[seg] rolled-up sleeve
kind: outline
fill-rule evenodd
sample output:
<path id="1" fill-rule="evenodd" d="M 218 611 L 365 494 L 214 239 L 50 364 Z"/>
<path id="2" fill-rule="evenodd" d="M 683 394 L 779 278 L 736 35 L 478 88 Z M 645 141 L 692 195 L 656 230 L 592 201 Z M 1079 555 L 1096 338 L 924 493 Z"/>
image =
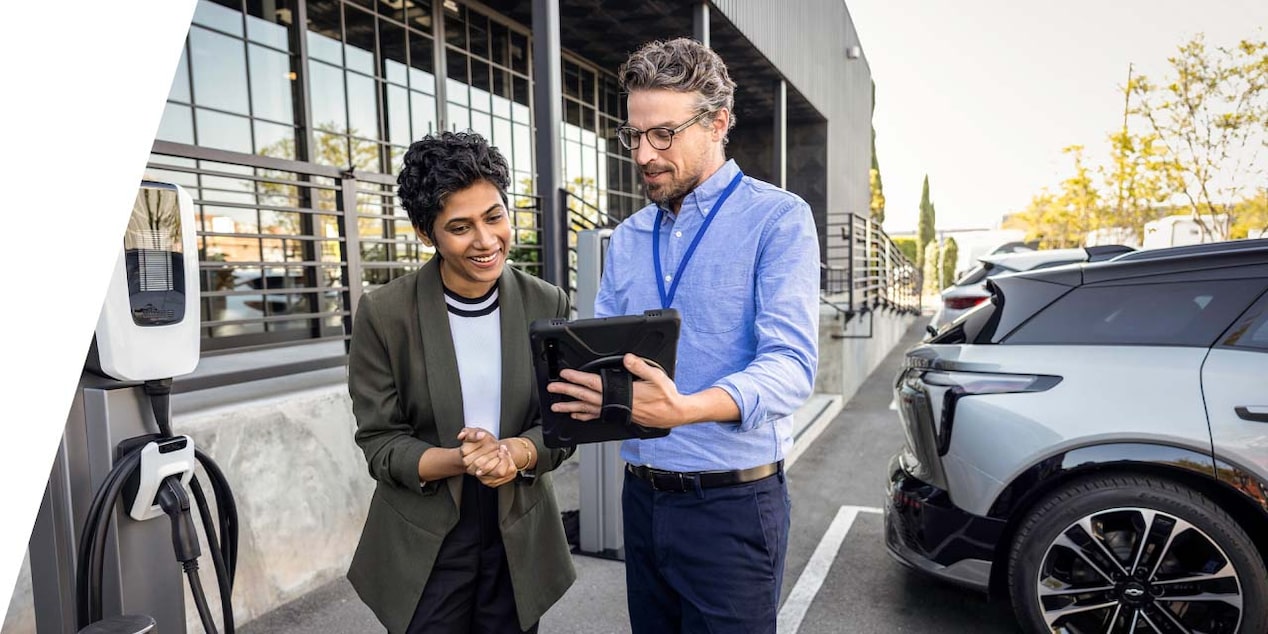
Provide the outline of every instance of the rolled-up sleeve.
<path id="1" fill-rule="evenodd" d="M 363 296 L 355 316 L 348 361 L 348 386 L 357 425 L 355 440 L 364 453 L 370 475 L 376 480 L 393 482 L 399 486 L 421 491 L 419 477 L 419 461 L 423 453 L 433 446 L 414 436 L 413 429 L 401 411 L 398 390 L 391 368 L 389 352 L 381 336 L 373 294 Z"/>
<path id="2" fill-rule="evenodd" d="M 798 198 L 781 212 L 772 215 L 764 228 L 755 275 L 755 357 L 744 369 L 726 376 L 713 385 L 727 391 L 742 412 L 738 431 L 748 431 L 792 414 L 810 395 L 813 389 L 818 357 L 819 289 L 820 260 L 818 238 L 810 207 Z"/>

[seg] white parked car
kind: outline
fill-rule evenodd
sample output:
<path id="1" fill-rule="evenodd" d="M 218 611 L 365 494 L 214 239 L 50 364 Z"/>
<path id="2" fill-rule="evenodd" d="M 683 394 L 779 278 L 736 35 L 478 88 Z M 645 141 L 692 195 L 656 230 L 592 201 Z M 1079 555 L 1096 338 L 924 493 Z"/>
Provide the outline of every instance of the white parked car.
<path id="1" fill-rule="evenodd" d="M 1119 245 L 1105 245 L 1092 247 L 1015 252 L 984 256 L 979 259 L 979 264 L 968 271 L 952 285 L 941 292 L 941 302 L 930 324 L 933 329 L 940 329 L 979 304 L 989 299 L 990 294 L 986 287 L 986 280 L 1001 274 L 1014 273 L 1084 262 L 1094 262 L 1106 260 L 1133 251 L 1130 247 Z"/>

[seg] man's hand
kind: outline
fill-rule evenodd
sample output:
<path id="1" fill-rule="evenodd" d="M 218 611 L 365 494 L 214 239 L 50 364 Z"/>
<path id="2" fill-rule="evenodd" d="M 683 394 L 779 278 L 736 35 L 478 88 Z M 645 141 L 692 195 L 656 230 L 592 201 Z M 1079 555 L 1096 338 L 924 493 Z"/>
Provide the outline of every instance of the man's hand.
<path id="1" fill-rule="evenodd" d="M 496 440 L 493 435 L 482 429 L 476 428 L 463 428 L 456 437 L 463 443 L 460 448 L 464 465 L 467 473 L 476 477 L 485 485 L 496 488 L 513 480 L 517 474 L 510 452 L 509 446 Z"/>
<path id="2" fill-rule="evenodd" d="M 689 423 L 696 422 L 690 414 L 690 398 L 679 393 L 675 384 L 662 370 L 649 364 L 642 358 L 632 354 L 626 354 L 623 359 L 624 368 L 633 376 L 632 421 L 645 427 L 670 428 Z M 552 404 L 552 411 L 571 414 L 575 420 L 588 421 L 599 418 L 602 402 L 602 381 L 600 375 L 564 369 L 561 373 L 561 380 L 550 383 L 547 387 L 548 392 L 569 396 L 577 400 Z"/>

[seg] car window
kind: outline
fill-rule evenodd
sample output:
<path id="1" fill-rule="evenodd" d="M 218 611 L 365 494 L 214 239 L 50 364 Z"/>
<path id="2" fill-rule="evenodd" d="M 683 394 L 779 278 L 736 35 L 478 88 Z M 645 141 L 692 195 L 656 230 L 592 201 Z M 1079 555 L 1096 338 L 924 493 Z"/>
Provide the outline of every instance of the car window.
<path id="1" fill-rule="evenodd" d="M 1004 343 L 1016 344 L 1147 345 L 1210 346 L 1265 288 L 1262 280 L 1225 280 L 1215 281 L 1102 286 L 1087 286 L 1075 289 L 1045 309 L 1008 336 Z"/>
<path id="2" fill-rule="evenodd" d="M 1268 351 L 1268 293 L 1265 293 L 1256 304 L 1246 311 L 1229 330 L 1221 341 L 1221 345 L 1231 347 L 1264 351 Z"/>

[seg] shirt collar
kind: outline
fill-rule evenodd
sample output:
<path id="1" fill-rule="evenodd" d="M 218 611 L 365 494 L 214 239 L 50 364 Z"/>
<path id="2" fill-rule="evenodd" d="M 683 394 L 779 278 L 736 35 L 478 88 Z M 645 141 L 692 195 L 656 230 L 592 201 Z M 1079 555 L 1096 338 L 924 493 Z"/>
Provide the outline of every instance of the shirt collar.
<path id="1" fill-rule="evenodd" d="M 728 159 L 717 171 L 694 189 L 683 200 L 682 209 L 695 208 L 702 217 L 707 215 L 715 202 L 740 170 L 734 159 Z M 665 208 L 665 214 L 672 217 L 672 211 Z"/>

